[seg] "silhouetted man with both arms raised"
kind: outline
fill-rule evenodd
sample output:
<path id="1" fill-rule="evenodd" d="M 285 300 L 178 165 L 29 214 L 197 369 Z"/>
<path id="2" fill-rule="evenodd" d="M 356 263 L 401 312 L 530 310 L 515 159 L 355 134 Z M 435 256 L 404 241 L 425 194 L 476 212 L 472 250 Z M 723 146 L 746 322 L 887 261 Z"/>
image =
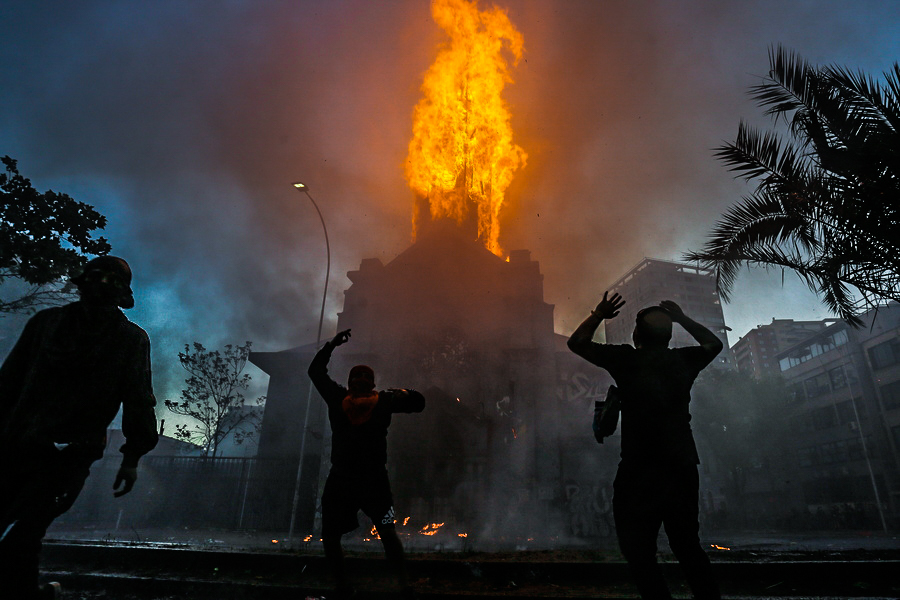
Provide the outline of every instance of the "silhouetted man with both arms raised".
<path id="1" fill-rule="evenodd" d="M 634 346 L 594 343 L 592 339 L 601 321 L 615 317 L 625 302 L 617 293 L 610 298 L 604 293 L 602 300 L 568 340 L 569 348 L 584 359 L 608 371 L 615 381 L 621 398 L 621 458 L 614 484 L 614 517 L 620 548 L 629 565 L 643 599 L 670 599 L 671 595 L 656 560 L 659 526 L 664 525 L 671 548 L 682 568 L 696 599 L 720 599 L 720 592 L 711 572 L 709 560 L 699 541 L 699 460 L 690 425 L 690 391 L 696 376 L 723 350 L 723 344 L 710 330 L 686 316 L 676 303 L 668 300 L 642 310 L 637 314 L 633 336 Z M 698 342 L 699 346 L 668 349 L 673 322 L 678 323 Z"/>
<path id="2" fill-rule="evenodd" d="M 393 413 L 422 412 L 426 400 L 418 391 L 402 389 L 375 390 L 374 371 L 367 365 L 357 365 L 350 370 L 347 389 L 334 381 L 328 376 L 327 367 L 334 349 L 350 340 L 350 333 L 349 329 L 340 332 L 317 353 L 309 367 L 308 374 L 327 405 L 332 434 L 331 467 L 322 497 L 322 534 L 325 554 L 334 574 L 338 597 L 351 597 L 354 591 L 345 577 L 341 544 L 342 535 L 358 528 L 357 512 L 361 510 L 371 519 L 381 540 L 388 560 L 396 571 L 403 597 L 415 597 L 407 581 L 403 548 L 397 535 L 394 520 L 393 500 L 386 467 L 388 430 Z"/>

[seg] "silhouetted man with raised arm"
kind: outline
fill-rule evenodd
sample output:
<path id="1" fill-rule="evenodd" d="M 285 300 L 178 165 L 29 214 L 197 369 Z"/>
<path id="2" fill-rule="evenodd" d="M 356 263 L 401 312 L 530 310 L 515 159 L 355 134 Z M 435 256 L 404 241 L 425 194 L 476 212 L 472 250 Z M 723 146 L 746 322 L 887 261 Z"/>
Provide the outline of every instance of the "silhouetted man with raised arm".
<path id="1" fill-rule="evenodd" d="M 52 521 L 71 507 L 83 487 L 92 463 L 104 454 L 107 428 L 122 406 L 122 427 L 126 442 L 121 448 L 122 462 L 113 485 L 117 497 L 129 492 L 135 483 L 139 458 L 154 448 L 158 440 L 150 368 L 150 341 L 145 331 L 127 319 L 120 309 L 135 306 L 130 286 L 132 273 L 126 261 L 109 255 L 89 260 L 80 276 L 73 278 L 81 300 L 64 306 L 41 310 L 28 321 L 19 339 L 0 369 L 0 590 L 0 598 L 22 600 L 59 597 L 59 584 L 53 583 L 37 587 L 40 543 Z"/>
<path id="2" fill-rule="evenodd" d="M 324 550 L 335 577 L 336 591 L 339 597 L 350 597 L 354 592 L 344 574 L 341 536 L 359 527 L 357 513 L 361 510 L 371 519 L 381 539 L 387 558 L 396 571 L 403 597 L 415 597 L 407 581 L 403 547 L 396 533 L 392 495 L 386 467 L 388 430 L 393 413 L 422 412 L 426 400 L 418 391 L 402 389 L 375 390 L 374 371 L 367 365 L 357 365 L 350 370 L 347 389 L 334 381 L 328 376 L 327 367 L 334 349 L 350 340 L 350 333 L 348 329 L 340 332 L 317 353 L 309 367 L 308 374 L 327 405 L 332 434 L 331 467 L 322 497 L 322 531 Z"/>
<path id="3" fill-rule="evenodd" d="M 597 307 L 568 339 L 568 347 L 579 356 L 608 371 L 616 382 L 621 398 L 621 459 L 614 484 L 614 516 L 620 548 L 629 565 L 643 599 L 670 599 L 671 595 L 656 560 L 659 525 L 664 526 L 672 550 L 681 565 L 695 599 L 720 599 L 720 593 L 699 540 L 699 460 L 690 425 L 690 391 L 696 376 L 723 350 L 723 344 L 709 329 L 687 317 L 676 303 L 667 300 L 638 312 L 633 336 L 634 346 L 594 343 L 592 339 L 601 321 L 615 317 L 625 302 L 617 293 L 608 299 L 606 291 Z M 673 322 L 678 323 L 698 342 L 699 346 L 668 349 Z"/>

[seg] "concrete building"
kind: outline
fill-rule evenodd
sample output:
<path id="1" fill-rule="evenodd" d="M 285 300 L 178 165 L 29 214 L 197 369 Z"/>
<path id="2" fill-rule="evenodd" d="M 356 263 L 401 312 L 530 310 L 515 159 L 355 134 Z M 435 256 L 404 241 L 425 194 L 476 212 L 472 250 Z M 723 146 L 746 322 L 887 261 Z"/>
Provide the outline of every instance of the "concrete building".
<path id="1" fill-rule="evenodd" d="M 791 319 L 772 319 L 771 323 L 763 325 L 749 331 L 732 346 L 731 351 L 736 368 L 757 378 L 767 376 L 780 375 L 781 371 L 777 358 L 778 353 L 789 349 L 814 333 L 823 329 L 835 320 L 811 321 L 795 321 Z"/>
<path id="2" fill-rule="evenodd" d="M 833 322 L 793 347 L 778 354 L 781 373 L 792 390 L 792 401 L 786 411 L 794 431 L 804 504 L 822 527 L 868 528 L 900 526 L 900 454 L 900 318 L 900 305 L 892 303 L 864 315 L 863 327 L 855 330 L 842 321 Z"/>
<path id="3" fill-rule="evenodd" d="M 626 300 L 626 304 L 615 319 L 604 321 L 606 342 L 617 344 L 631 344 L 636 313 L 641 309 L 667 299 L 675 301 L 692 318 L 710 329 L 722 340 L 724 346 L 728 348 L 727 331 L 720 299 L 716 288 L 715 277 L 711 271 L 675 262 L 649 258 L 645 258 L 607 288 L 611 294 L 618 293 Z M 677 325 L 673 330 L 672 347 L 686 346 L 696 344 L 692 337 Z M 729 352 L 722 352 L 712 365 L 723 367 L 731 367 Z"/>

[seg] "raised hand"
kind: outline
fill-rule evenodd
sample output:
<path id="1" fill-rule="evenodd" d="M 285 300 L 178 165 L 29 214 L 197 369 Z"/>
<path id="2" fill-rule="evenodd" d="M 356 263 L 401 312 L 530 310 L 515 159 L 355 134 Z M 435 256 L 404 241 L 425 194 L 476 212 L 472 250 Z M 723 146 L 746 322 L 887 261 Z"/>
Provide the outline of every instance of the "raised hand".
<path id="1" fill-rule="evenodd" d="M 669 300 L 664 300 L 658 305 L 666 311 L 674 322 L 681 322 L 686 316 L 680 306 L 673 301 Z"/>
<path id="2" fill-rule="evenodd" d="M 336 347 L 341 345 L 349 341 L 351 334 L 351 329 L 346 329 L 346 330 L 338 332 L 330 342 L 332 346 Z"/>
<path id="3" fill-rule="evenodd" d="M 614 293 L 613 296 L 608 298 L 608 291 L 605 291 L 602 299 L 592 313 L 596 316 L 602 319 L 610 319 L 618 315 L 621 307 L 626 303 L 618 293 Z"/>

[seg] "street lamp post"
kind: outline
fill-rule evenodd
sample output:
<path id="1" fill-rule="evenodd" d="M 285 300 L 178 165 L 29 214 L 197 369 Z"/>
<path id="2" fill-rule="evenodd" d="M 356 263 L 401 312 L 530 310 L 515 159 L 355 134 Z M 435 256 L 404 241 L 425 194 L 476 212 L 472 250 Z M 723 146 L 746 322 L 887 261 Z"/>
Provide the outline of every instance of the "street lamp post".
<path id="1" fill-rule="evenodd" d="M 288 547 L 292 546 L 296 517 L 297 508 L 299 503 L 300 485 L 302 476 L 309 417 L 313 384 L 310 380 L 309 385 L 301 440 L 300 453 L 293 497 L 288 539 Z M 296 189 L 305 193 L 313 205 L 318 215 L 323 228 L 326 245 L 326 254 L 327 260 L 325 281 L 317 333 L 316 350 L 318 350 L 321 340 L 325 306 L 327 295 L 328 283 L 330 275 L 330 245 L 324 219 L 318 205 L 310 194 L 308 188 L 305 184 L 299 182 L 292 184 Z"/>

